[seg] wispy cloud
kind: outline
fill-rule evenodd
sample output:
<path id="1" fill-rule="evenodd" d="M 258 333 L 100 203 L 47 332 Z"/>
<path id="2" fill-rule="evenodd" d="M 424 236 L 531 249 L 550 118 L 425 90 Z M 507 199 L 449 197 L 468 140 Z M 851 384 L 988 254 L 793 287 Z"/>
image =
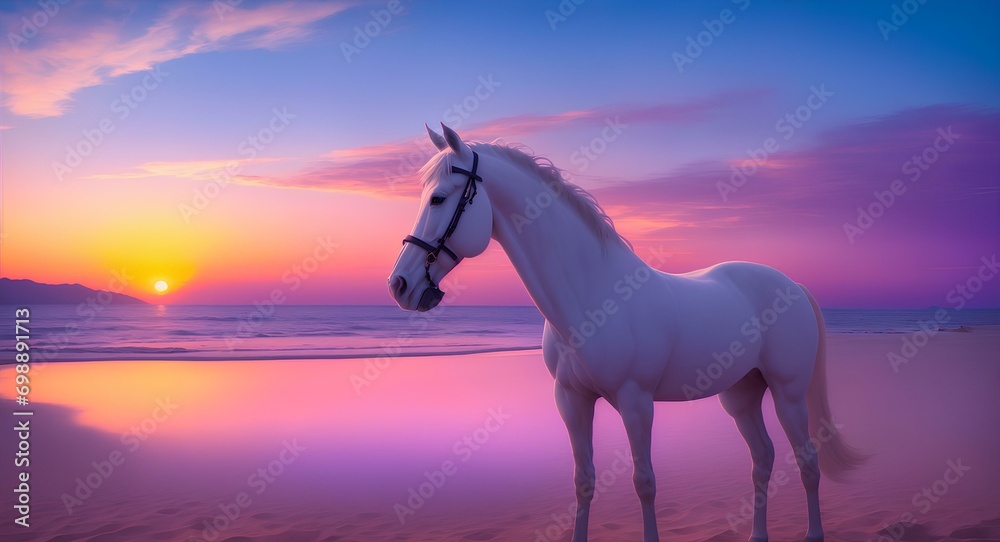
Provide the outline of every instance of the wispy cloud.
<path id="1" fill-rule="evenodd" d="M 555 114 L 539 115 L 526 114 L 506 117 L 475 126 L 465 137 L 478 138 L 491 138 L 502 133 L 505 137 L 531 135 L 545 130 L 578 125 L 599 125 L 610 119 L 617 119 L 626 124 L 646 122 L 669 124 L 683 124 L 704 120 L 721 110 L 750 101 L 758 100 L 766 95 L 767 91 L 755 89 L 719 93 L 702 99 L 675 103 L 669 103 L 637 106 L 633 105 L 606 106 L 588 109 L 568 111 Z"/>
<path id="2" fill-rule="evenodd" d="M 734 165 L 738 166 L 747 157 L 693 163 L 661 177 L 612 185 L 593 191 L 617 218 L 643 224 L 641 235 L 685 236 L 685 228 L 717 228 L 727 230 L 753 228 L 821 228 L 839 235 L 841 223 L 856 218 L 858 210 L 874 201 L 874 191 L 885 191 L 896 178 L 906 183 L 906 192 L 889 212 L 892 224 L 885 229 L 927 228 L 929 224 L 990 234 L 989 228 L 969 228 L 970 223 L 994 215 L 1000 194 L 1000 114 L 954 105 L 944 105 L 908 110 L 831 130 L 822 136 L 816 147 L 779 153 L 768 158 L 746 182 L 723 202 L 718 184 L 731 181 Z M 959 138 L 930 165 L 905 167 L 932 145 L 942 129 L 950 128 Z M 914 167 L 922 172 L 917 180 L 912 180 Z"/>
<path id="3" fill-rule="evenodd" d="M 161 63 L 198 53 L 240 49 L 273 49 L 302 40 L 312 34 L 315 22 L 342 11 L 352 4 L 348 2 L 289 2 L 251 7 L 240 7 L 224 12 L 217 11 L 212 3 L 192 2 L 171 6 L 135 33 L 132 13 L 122 14 L 117 4 L 90 6 L 102 13 L 87 12 L 83 6 L 69 6 L 37 37 L 18 51 L 5 51 L 0 60 L 4 81 L 4 105 L 14 114 L 32 117 L 47 117 L 63 115 L 71 105 L 75 93 L 82 89 L 106 83 L 119 76 L 149 69 Z M 20 13 L 3 22 L 7 27 L 20 18 Z"/>
<path id="4" fill-rule="evenodd" d="M 417 170 L 435 151 L 421 129 L 416 138 L 410 141 L 395 141 L 374 145 L 335 150 L 315 160 L 300 171 L 289 176 L 268 178 L 260 177 L 253 180 L 255 184 L 364 193 L 376 197 L 412 197 L 419 194 L 420 188 L 413 177 Z M 543 115 L 520 115 L 498 118 L 462 129 L 462 136 L 468 140 L 492 140 L 499 136 L 508 139 L 529 137 L 564 128 L 603 124 L 609 119 L 618 119 L 627 124 L 653 123 L 677 125 L 699 122 L 725 109 L 764 96 L 764 91 L 750 90 L 724 93 L 693 101 L 638 106 L 610 105 Z"/>
<path id="5" fill-rule="evenodd" d="M 154 178 L 169 178 L 193 180 L 206 180 L 222 178 L 239 181 L 239 176 L 235 179 L 230 179 L 227 170 L 231 171 L 235 169 L 241 171 L 247 166 L 282 161 L 278 158 L 255 158 L 253 159 L 229 160 L 225 159 L 170 162 L 161 161 L 145 163 L 122 172 L 107 174 L 98 174 L 87 176 L 86 179 L 97 180 L 118 180 Z"/>

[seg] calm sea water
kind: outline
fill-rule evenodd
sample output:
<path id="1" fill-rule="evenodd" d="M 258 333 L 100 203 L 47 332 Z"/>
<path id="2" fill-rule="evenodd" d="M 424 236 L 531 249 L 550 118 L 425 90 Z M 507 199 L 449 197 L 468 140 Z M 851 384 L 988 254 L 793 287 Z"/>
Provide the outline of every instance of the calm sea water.
<path id="1" fill-rule="evenodd" d="M 35 360 L 129 360 L 140 359 L 225 360 L 347 358 L 385 355 L 402 356 L 469 353 L 489 351 L 539 348 L 543 319 L 534 307 L 496 307 L 442 306 L 428 313 L 406 313 L 393 306 L 280 306 L 273 309 L 239 306 L 107 306 L 98 312 L 70 305 L 39 305 L 31 308 L 30 341 Z M 920 322 L 934 322 L 934 310 L 867 310 L 835 309 L 824 311 L 830 333 L 904 333 L 918 330 Z M 967 309 L 949 312 L 950 320 L 939 327 L 948 329 L 961 326 L 1000 325 L 1000 309 Z M 0 344 L 5 353 L 0 364 L 12 360 L 13 334 L 5 333 Z M 8 315 L 12 332 L 15 307 L 2 306 L 2 314 Z"/>

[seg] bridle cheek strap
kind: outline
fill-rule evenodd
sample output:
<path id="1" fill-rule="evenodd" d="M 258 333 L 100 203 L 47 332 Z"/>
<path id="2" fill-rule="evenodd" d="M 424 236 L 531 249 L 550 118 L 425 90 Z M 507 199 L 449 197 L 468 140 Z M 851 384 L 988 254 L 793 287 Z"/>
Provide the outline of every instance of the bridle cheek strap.
<path id="1" fill-rule="evenodd" d="M 429 269 L 432 264 L 436 262 L 441 252 L 447 254 L 453 261 L 458 262 L 459 258 L 455 252 L 446 246 L 446 242 L 456 231 L 459 221 L 467 205 L 471 205 L 478 190 L 476 183 L 484 180 L 477 174 L 479 158 L 476 152 L 472 150 L 473 158 L 472 170 L 468 171 L 455 166 L 451 168 L 452 173 L 464 174 L 468 177 L 462 196 L 445 232 L 438 241 L 436 246 L 412 235 L 407 236 L 403 239 L 403 243 L 412 243 L 428 252 L 425 262 L 425 276 L 433 290 L 438 288 L 430 276 Z"/>

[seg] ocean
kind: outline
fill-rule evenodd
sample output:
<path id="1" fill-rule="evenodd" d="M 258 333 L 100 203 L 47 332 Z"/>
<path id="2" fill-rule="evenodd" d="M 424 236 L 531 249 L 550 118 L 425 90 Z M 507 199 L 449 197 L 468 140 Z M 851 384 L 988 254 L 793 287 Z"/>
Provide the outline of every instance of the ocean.
<path id="1" fill-rule="evenodd" d="M 540 348 L 543 318 L 534 307 L 489 306 L 441 306 L 427 313 L 407 313 L 394 306 L 167 306 L 161 305 L 113 306 L 38 305 L 30 308 L 30 345 L 34 361 L 153 360 L 237 360 L 358 358 L 362 357 L 440 355 Z M 829 333 L 905 333 L 919 331 L 921 321 L 942 329 L 955 329 L 964 326 L 1000 325 L 1000 309 L 980 309 L 948 310 L 949 320 L 941 325 L 934 323 L 935 309 L 829 309 L 823 311 Z M 5 334 L 0 343 L 5 354 L 0 364 L 13 362 L 13 334 Z M 8 315 L 12 332 L 15 306 L 2 306 L 3 314 Z"/>

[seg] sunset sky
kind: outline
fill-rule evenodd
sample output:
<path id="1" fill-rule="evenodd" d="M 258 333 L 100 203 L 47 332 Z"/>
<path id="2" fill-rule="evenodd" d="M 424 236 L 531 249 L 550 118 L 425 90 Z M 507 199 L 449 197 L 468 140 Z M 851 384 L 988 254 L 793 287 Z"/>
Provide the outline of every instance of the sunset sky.
<path id="1" fill-rule="evenodd" d="M 132 277 L 126 292 L 154 303 L 250 304 L 283 287 L 291 304 L 390 304 L 385 280 L 418 209 L 416 169 L 429 158 L 423 125 L 445 122 L 469 139 L 521 142 L 564 169 L 573 181 L 592 191 L 641 255 L 669 254 L 659 268 L 680 273 L 731 259 L 771 264 L 809 287 L 825 307 L 945 307 L 947 294 L 1000 250 L 1000 41 L 995 29 L 1000 4 L 992 2 L 838 2 L 801 4 L 720 0 L 682 6 L 588 1 L 561 15 L 559 2 L 265 2 L 73 1 L 48 15 L 36 1 L 4 2 L 0 8 L 2 191 L 2 276 L 106 289 L 117 273 Z M 482 257 L 464 262 L 454 274 L 465 286 L 461 304 L 530 304 L 504 253 L 494 244 Z M 898 179 L 905 190 L 863 233 L 844 231 Z M 328 257 L 293 292 L 281 278 L 315 252 Z M 624 128 L 592 161 L 579 154 L 616 118 Z M 970 307 L 1000 307 L 1000 276 L 970 300 Z M 754 171 L 733 191 L 725 187 L 740 166 Z M 754 165 L 748 153 L 768 146 L 774 151 Z M 170 285 L 162 295 L 153 286 L 161 279 Z"/>

